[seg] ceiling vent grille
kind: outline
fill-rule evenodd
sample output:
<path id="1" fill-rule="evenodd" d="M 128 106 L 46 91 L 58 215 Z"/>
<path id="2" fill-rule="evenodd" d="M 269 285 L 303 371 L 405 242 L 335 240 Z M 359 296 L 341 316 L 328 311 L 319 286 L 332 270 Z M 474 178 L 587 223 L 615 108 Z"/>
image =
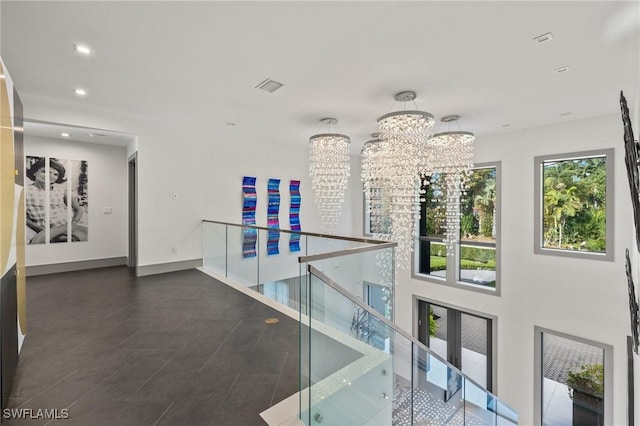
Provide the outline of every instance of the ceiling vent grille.
<path id="1" fill-rule="evenodd" d="M 256 88 L 272 93 L 279 89 L 284 85 L 269 78 L 268 78 L 266 79 L 256 86 Z"/>
<path id="2" fill-rule="evenodd" d="M 536 37 L 535 36 L 533 40 L 538 44 L 542 44 L 550 41 L 553 40 L 553 36 L 551 32 L 547 33 Z"/>

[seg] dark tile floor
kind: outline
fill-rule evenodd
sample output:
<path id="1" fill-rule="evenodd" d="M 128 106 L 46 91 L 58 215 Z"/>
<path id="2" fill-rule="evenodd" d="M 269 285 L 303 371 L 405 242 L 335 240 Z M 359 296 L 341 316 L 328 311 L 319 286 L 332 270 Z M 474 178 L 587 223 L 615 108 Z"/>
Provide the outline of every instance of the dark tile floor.
<path id="1" fill-rule="evenodd" d="M 33 419 L 25 420 L 1 420 L 6 425 L 38 425 L 42 424 L 83 425 L 265 425 L 259 413 L 296 392 L 298 388 L 298 323 L 290 318 L 196 270 L 136 278 L 125 266 L 33 277 L 27 280 L 28 328 L 8 408 L 50 409 L 68 408 L 69 418 L 58 420 Z M 279 318 L 279 324 L 267 325 L 263 321 L 269 317 Z"/>

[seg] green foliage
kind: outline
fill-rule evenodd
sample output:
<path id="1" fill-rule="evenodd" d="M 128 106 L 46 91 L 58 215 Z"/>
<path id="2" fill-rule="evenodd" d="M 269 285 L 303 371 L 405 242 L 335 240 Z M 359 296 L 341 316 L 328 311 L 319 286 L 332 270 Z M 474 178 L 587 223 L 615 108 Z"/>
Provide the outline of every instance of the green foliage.
<path id="1" fill-rule="evenodd" d="M 438 328 L 438 325 L 434 317 L 434 313 L 432 308 L 430 309 L 429 318 L 429 332 L 430 336 L 435 336 L 436 333 Z"/>
<path id="2" fill-rule="evenodd" d="M 573 160 L 567 160 L 545 163 L 543 168 L 544 204 L 543 234 L 545 247 L 604 252 L 606 239 L 606 166 L 604 157 Z"/>
<path id="3" fill-rule="evenodd" d="M 462 269 L 470 269 L 495 270 L 496 266 L 495 259 L 490 259 L 485 262 L 473 260 L 465 259 L 461 259 L 460 263 Z M 430 256 L 430 263 L 431 271 L 437 271 L 446 270 L 446 257 L 442 256 Z"/>
<path id="4" fill-rule="evenodd" d="M 491 261 L 495 264 L 495 250 L 480 247 L 476 247 L 462 246 L 460 252 L 460 256 L 463 261 L 465 260 L 476 261 L 484 263 Z"/>
<path id="5" fill-rule="evenodd" d="M 572 399 L 573 397 L 573 392 L 579 392 L 602 400 L 604 391 L 604 368 L 602 364 L 590 364 L 588 365 L 583 365 L 578 372 L 568 372 L 566 385 L 569 387 L 569 394 Z"/>

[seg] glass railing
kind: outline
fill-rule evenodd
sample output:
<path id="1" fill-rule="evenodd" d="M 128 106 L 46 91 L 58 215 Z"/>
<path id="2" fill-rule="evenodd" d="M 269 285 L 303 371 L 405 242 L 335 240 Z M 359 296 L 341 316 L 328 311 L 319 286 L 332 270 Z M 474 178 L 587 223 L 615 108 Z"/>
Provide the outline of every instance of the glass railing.
<path id="1" fill-rule="evenodd" d="M 365 239 L 333 236 L 211 221 L 203 221 L 203 270 L 245 291 L 250 289 L 294 310 L 300 323 L 300 384 L 299 417 L 307 425 L 358 425 L 465 424 L 508 425 L 517 424 L 517 414 L 503 403 L 393 324 L 394 272 L 394 243 Z"/>
<path id="2" fill-rule="evenodd" d="M 377 312 L 310 263 L 306 282 L 307 290 L 300 293 L 307 295 L 299 303 L 308 305 L 308 325 L 301 337 L 302 373 L 310 385 L 308 391 L 302 395 L 300 404 L 301 420 L 307 425 L 512 425 L 518 422 L 518 414 L 497 398 Z M 357 359 L 329 376 L 319 374 L 327 358 L 341 357 L 339 353 L 326 354 L 324 341 L 318 339 L 319 334 L 328 336 L 361 355 Z"/>
<path id="3" fill-rule="evenodd" d="M 392 318 L 393 308 L 393 251 L 394 243 L 369 239 L 336 236 L 211 221 L 203 221 L 203 268 L 213 275 L 226 278 L 236 284 L 260 293 L 294 309 L 299 311 L 300 267 L 306 272 L 306 265 L 300 265 L 300 256 L 312 259 L 315 266 L 372 305 L 388 318 Z"/>

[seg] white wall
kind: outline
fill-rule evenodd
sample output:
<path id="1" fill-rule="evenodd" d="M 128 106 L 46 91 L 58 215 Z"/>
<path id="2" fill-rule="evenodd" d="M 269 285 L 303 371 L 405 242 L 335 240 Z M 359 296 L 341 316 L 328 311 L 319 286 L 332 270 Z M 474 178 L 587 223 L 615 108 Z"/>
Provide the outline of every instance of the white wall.
<path id="1" fill-rule="evenodd" d="M 626 424 L 626 338 L 629 320 L 624 258 L 624 250 L 629 244 L 631 206 L 629 198 L 623 157 L 622 130 L 619 113 L 606 117 L 511 133 L 488 138 L 477 138 L 475 162 L 502 161 L 502 221 L 501 298 L 410 278 L 406 273 L 396 281 L 396 322 L 406 330 L 414 330 L 412 299 L 414 295 L 497 316 L 497 394 L 520 413 L 520 424 L 533 424 L 534 326 L 544 327 L 614 346 L 614 425 Z M 556 154 L 615 147 L 615 241 L 613 262 L 599 261 L 533 254 L 534 202 L 534 156 Z"/>
<path id="2" fill-rule="evenodd" d="M 244 135 L 242 125 L 233 127 L 215 122 L 196 122 L 156 119 L 141 115 L 135 116 L 98 108 L 83 107 L 53 99 L 24 95 L 24 104 L 28 119 L 119 131 L 138 135 L 138 211 L 139 266 L 202 258 L 201 220 L 208 219 L 240 223 L 242 211 L 242 177 L 246 175 L 258 177 L 257 187 L 258 203 L 256 212 L 257 224 L 266 227 L 267 197 L 266 185 L 269 178 L 281 178 L 281 195 L 280 226 L 288 229 L 288 182 L 292 179 L 301 180 L 301 200 L 300 218 L 303 231 L 322 232 L 313 200 L 313 193 L 308 172 L 308 145 L 306 140 L 287 144 L 282 143 L 283 135 L 265 135 L 259 142 Z M 347 203 L 337 234 L 353 235 L 352 222 L 361 220 L 352 211 L 352 203 Z M 353 172 L 346 198 L 361 201 L 359 172 Z M 178 253 L 173 253 L 173 246 L 178 247 Z M 175 192 L 179 198 L 172 198 Z M 362 209 L 355 203 L 355 209 Z"/>
<path id="3" fill-rule="evenodd" d="M 26 266 L 44 265 L 55 263 L 101 259 L 128 256 L 127 163 L 126 148 L 113 146 L 66 141 L 30 136 L 26 134 L 25 139 L 25 156 L 47 156 L 73 160 L 86 160 L 88 164 L 88 217 L 89 233 L 87 242 L 26 245 Z M 108 215 L 103 214 L 103 207 L 112 207 L 112 214 Z"/>

